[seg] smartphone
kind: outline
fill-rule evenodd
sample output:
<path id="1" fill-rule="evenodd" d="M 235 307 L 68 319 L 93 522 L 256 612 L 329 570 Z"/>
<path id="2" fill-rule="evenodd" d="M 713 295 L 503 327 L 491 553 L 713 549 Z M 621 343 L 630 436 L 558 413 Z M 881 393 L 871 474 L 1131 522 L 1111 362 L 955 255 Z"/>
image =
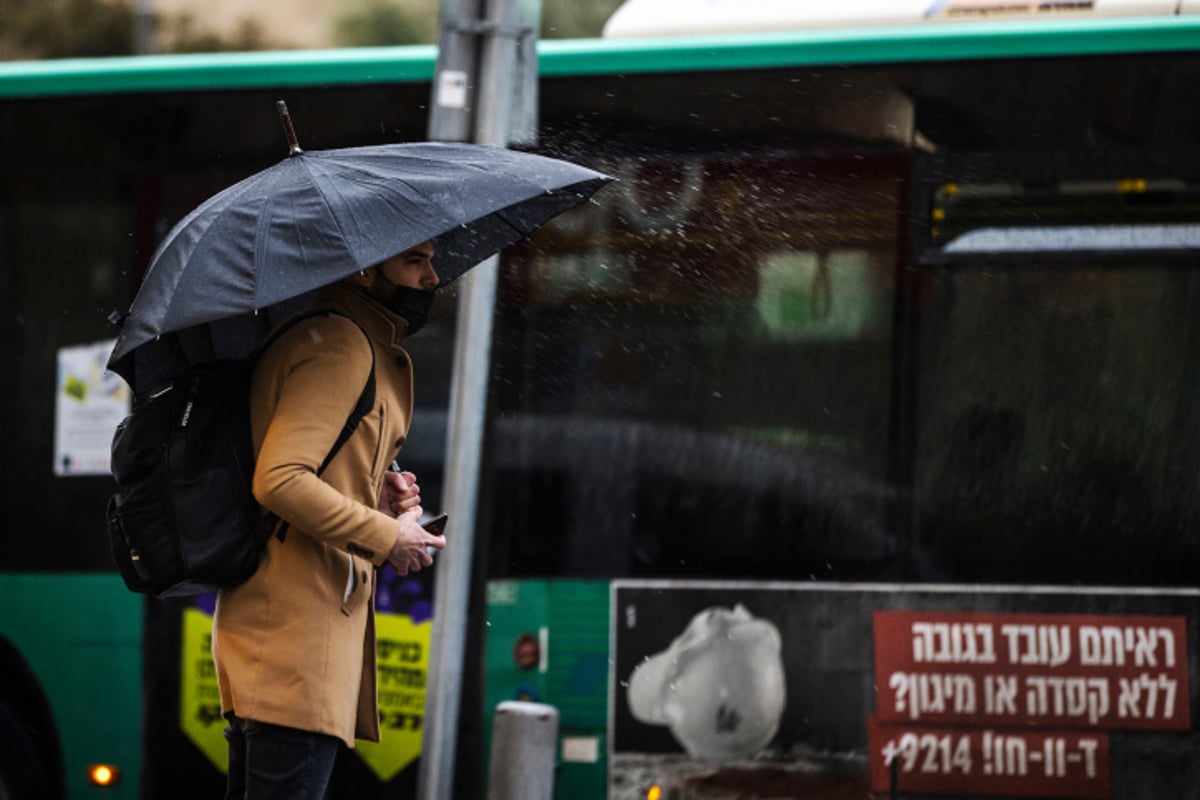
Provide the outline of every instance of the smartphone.
<path id="1" fill-rule="evenodd" d="M 447 513 L 440 513 L 427 521 L 421 525 L 426 531 L 434 535 L 444 535 L 444 530 L 447 518 Z M 431 557 L 436 555 L 438 551 L 435 547 L 426 547 L 427 552 Z"/>
<path id="2" fill-rule="evenodd" d="M 434 535 L 444 535 L 444 530 L 447 519 L 447 513 L 440 513 L 427 521 L 421 525 L 425 530 Z"/>

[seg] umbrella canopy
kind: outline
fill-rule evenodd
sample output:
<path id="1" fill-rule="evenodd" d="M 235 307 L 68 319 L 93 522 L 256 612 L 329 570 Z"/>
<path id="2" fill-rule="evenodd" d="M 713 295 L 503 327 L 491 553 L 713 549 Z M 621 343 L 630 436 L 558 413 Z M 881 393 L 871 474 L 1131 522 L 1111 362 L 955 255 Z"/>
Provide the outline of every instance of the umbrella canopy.
<path id="1" fill-rule="evenodd" d="M 277 317 L 294 300 L 427 240 L 435 241 L 435 266 L 443 284 L 454 280 L 480 261 L 523 238 L 546 221 L 580 203 L 612 179 L 608 176 L 561 160 L 484 145 L 424 142 L 304 152 L 297 150 L 281 162 L 214 195 L 181 220 L 159 245 L 118 337 L 108 365 L 138 390 L 169 375 L 178 365 L 208 358 L 247 356 Z"/>

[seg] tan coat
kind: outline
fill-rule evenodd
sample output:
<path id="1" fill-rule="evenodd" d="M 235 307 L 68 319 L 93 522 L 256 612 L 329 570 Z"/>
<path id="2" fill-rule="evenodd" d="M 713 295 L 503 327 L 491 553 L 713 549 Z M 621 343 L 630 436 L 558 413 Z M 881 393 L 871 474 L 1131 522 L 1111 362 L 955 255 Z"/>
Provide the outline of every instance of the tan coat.
<path id="1" fill-rule="evenodd" d="M 251 394 L 252 428 L 258 455 L 253 489 L 260 504 L 291 524 L 283 543 L 272 537 L 257 572 L 242 585 L 219 592 L 212 640 L 223 713 L 233 712 L 244 718 L 332 735 L 353 746 L 355 737 L 379 741 L 376 683 L 374 603 L 375 567 L 383 564 L 398 534 L 397 521 L 375 509 L 385 472 L 407 434 L 413 405 L 411 363 L 400 342 L 406 323 L 358 293 L 340 286 L 327 290 L 319 306 L 339 309 L 357 321 L 375 346 L 376 403 L 320 478 L 315 475 L 366 384 L 372 356 L 360 328 L 342 316 L 324 315 L 305 320 L 288 330 L 264 355 L 256 368 Z"/>

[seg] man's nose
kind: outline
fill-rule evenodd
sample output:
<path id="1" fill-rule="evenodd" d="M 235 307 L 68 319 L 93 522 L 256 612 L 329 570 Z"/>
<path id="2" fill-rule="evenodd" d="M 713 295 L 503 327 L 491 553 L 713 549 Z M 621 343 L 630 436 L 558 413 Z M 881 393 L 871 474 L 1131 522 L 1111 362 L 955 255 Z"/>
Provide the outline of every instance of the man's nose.
<path id="1" fill-rule="evenodd" d="M 432 288 L 440 284 L 440 279 L 436 271 L 432 265 L 428 265 L 424 273 L 423 281 L 427 287 Z"/>

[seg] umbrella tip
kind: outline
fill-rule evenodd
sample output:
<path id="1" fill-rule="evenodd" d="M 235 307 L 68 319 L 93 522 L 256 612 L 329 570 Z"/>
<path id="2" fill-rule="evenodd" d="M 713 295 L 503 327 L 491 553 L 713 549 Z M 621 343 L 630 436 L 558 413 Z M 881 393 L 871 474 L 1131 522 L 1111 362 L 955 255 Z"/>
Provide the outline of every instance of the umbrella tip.
<path id="1" fill-rule="evenodd" d="M 289 156 L 303 152 L 299 145 L 292 121 L 285 102 L 280 99 L 277 103 L 277 110 L 287 138 L 289 147 Z"/>

